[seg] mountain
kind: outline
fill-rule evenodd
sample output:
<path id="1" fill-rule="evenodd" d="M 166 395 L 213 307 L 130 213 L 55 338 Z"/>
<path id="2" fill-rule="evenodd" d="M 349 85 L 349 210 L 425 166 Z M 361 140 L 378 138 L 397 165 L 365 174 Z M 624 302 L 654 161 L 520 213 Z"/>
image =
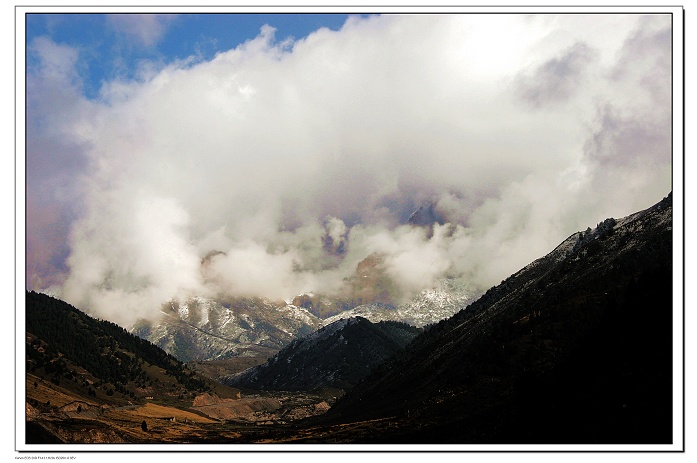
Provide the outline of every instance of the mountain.
<path id="1" fill-rule="evenodd" d="M 377 304 L 393 307 L 400 294 L 398 286 L 388 274 L 384 255 L 380 253 L 372 253 L 358 263 L 353 274 L 344 280 L 343 287 L 333 294 L 303 294 L 294 298 L 293 304 L 305 308 L 318 317 L 323 319 L 337 315 L 362 305 Z"/>
<path id="2" fill-rule="evenodd" d="M 475 293 L 459 279 L 453 278 L 444 278 L 437 281 L 432 288 L 422 291 L 406 303 L 393 305 L 377 303 L 364 304 L 342 312 L 322 320 L 322 325 L 326 326 L 339 320 L 357 317 L 363 317 L 375 323 L 382 321 L 393 321 L 405 323 L 417 327 L 422 327 L 433 324 L 450 317 L 464 308 L 475 299 Z"/>
<path id="3" fill-rule="evenodd" d="M 427 206 L 421 206 L 411 214 L 406 223 L 416 226 L 427 227 L 432 227 L 435 223 L 442 225 L 446 222 L 441 214 L 435 209 L 435 205 L 432 203 Z"/>
<path id="4" fill-rule="evenodd" d="M 420 327 L 437 322 L 454 314 L 472 300 L 473 294 L 461 281 L 454 279 L 442 279 L 431 289 L 423 291 L 407 303 L 399 304 L 395 302 L 398 290 L 385 271 L 384 256 L 372 254 L 357 264 L 355 274 L 345 280 L 345 288 L 336 295 L 314 294 L 310 293 L 297 296 L 290 303 L 270 301 L 262 298 L 221 296 L 216 298 L 192 297 L 182 301 L 173 300 L 162 306 L 158 320 L 140 320 L 129 329 L 132 333 L 153 343 L 183 362 L 218 360 L 243 357 L 267 359 L 297 337 L 301 337 L 338 320 L 360 316 L 375 322 L 386 320 L 397 321 Z"/>
<path id="5" fill-rule="evenodd" d="M 671 443 L 672 437 L 672 262 L 672 198 L 671 194 L 655 206 L 619 220 L 609 219 L 586 231 L 575 233 L 547 255 L 515 273 L 458 314 L 433 326 L 357 385 L 323 417 L 323 424 L 352 423 L 383 423 L 349 435 L 349 428 L 333 428 L 335 442 L 426 443 L 600 443 L 627 444 Z"/>
<path id="6" fill-rule="evenodd" d="M 347 393 L 337 401 L 333 390 L 313 392 L 256 392 L 242 397 L 240 390 L 208 380 L 159 348 L 112 323 L 94 319 L 65 303 L 39 293 L 26 293 L 26 434 L 28 443 L 200 443 L 561 444 L 670 444 L 673 433 L 673 380 L 673 250 L 672 195 L 653 207 L 621 219 L 608 219 L 587 230 L 573 234 L 552 251 L 509 277 L 453 316 L 419 330 L 399 323 L 373 323 L 365 319 L 341 320 L 292 342 L 264 367 L 254 370 L 258 380 L 285 389 L 293 380 L 311 388 L 338 379 L 346 382 Z M 256 321 L 247 311 L 266 304 L 284 319 L 309 315 L 305 309 L 255 300 L 233 307 L 239 300 L 220 300 L 170 305 L 168 318 L 188 321 L 190 329 L 219 329 L 242 318 L 249 326 Z M 385 356 L 368 369 L 362 367 L 384 352 Z M 214 318 L 228 309 L 228 319 Z"/>
<path id="7" fill-rule="evenodd" d="M 283 303 L 276 303 L 261 298 L 223 297 L 217 299 L 194 297 L 181 302 L 173 301 L 161 308 L 161 316 L 158 321 L 141 320 L 131 328 L 131 332 L 155 344 L 182 361 L 207 360 L 222 359 L 239 356 L 268 358 L 295 338 L 315 331 L 321 324 L 320 320 L 303 308 Z"/>
<path id="8" fill-rule="evenodd" d="M 310 393 L 242 396 L 238 390 L 208 379 L 151 343 L 132 334 L 115 324 L 93 318 L 62 301 L 43 294 L 26 292 L 26 370 L 25 439 L 27 444 L 190 443 L 214 440 L 230 442 L 241 438 L 240 429 L 246 433 L 244 439 L 252 440 L 265 431 L 260 428 L 270 422 L 278 423 L 323 413 L 335 399 L 329 394 L 314 394 Z"/>
<path id="9" fill-rule="evenodd" d="M 32 443 L 56 443 L 74 440 L 74 435 L 64 427 L 79 417 L 83 428 L 92 424 L 97 436 L 84 435 L 84 439 L 96 441 L 121 442 L 122 438 L 112 425 L 106 425 L 99 420 L 108 411 L 152 406 L 152 401 L 190 405 L 198 395 L 209 393 L 228 398 L 239 398 L 239 390 L 223 386 L 200 375 L 153 344 L 129 333 L 118 325 L 90 317 L 67 303 L 40 293 L 26 292 L 26 398 L 27 442 Z"/>
<path id="10" fill-rule="evenodd" d="M 340 320 L 322 328 L 315 333 L 293 341 L 265 364 L 250 369 L 222 381 L 231 386 L 263 390 L 280 390 L 297 391 L 330 388 L 349 389 L 369 373 L 372 368 L 405 346 L 421 331 L 404 323 L 385 321 L 373 324 L 367 319 L 358 317 Z"/>
<path id="11" fill-rule="evenodd" d="M 429 288 L 424 290 L 405 302 L 397 285 L 388 274 L 384 255 L 375 252 L 359 262 L 353 275 L 344 281 L 344 287 L 336 295 L 313 293 L 299 295 L 293 299 L 292 304 L 304 308 L 321 319 L 321 325 L 326 326 L 339 320 L 358 317 L 363 317 L 373 322 L 386 321 L 397 321 L 420 327 L 435 323 L 451 316 L 473 301 L 476 294 L 462 278 L 448 277 L 439 279 Z"/>
<path id="12" fill-rule="evenodd" d="M 26 294 L 27 367 L 28 372 L 40 372 L 57 385 L 66 382 L 77 383 L 87 395 L 95 397 L 103 392 L 107 395 L 134 399 L 140 396 L 151 396 L 157 388 L 156 378 L 160 373 L 171 377 L 167 387 L 171 395 L 205 391 L 210 388 L 206 381 L 188 369 L 184 364 L 151 343 L 131 334 L 116 324 L 92 318 L 63 301 L 33 291 Z"/>

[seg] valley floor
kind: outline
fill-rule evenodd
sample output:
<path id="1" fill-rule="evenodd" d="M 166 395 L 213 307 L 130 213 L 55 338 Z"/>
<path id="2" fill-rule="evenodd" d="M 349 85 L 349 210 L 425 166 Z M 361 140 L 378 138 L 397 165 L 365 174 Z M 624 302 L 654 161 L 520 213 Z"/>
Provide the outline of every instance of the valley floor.
<path id="1" fill-rule="evenodd" d="M 75 395 L 71 391 L 27 375 L 26 430 L 27 444 L 62 443 L 85 444 L 134 444 L 247 443 L 268 441 L 269 435 L 287 427 L 290 422 L 326 412 L 336 398 L 331 391 L 323 394 L 287 393 L 244 395 L 238 398 L 223 398 L 210 394 L 202 394 L 191 401 L 179 400 L 169 397 L 129 403 L 105 403 Z"/>

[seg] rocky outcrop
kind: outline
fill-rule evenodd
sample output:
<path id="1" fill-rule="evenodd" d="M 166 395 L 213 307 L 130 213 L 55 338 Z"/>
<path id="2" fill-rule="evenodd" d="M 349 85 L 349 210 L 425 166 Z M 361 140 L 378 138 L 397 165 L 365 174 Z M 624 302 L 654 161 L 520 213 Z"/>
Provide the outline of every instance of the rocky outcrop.
<path id="1" fill-rule="evenodd" d="M 180 301 L 172 301 L 162 307 L 160 319 L 155 321 L 141 320 L 131 329 L 132 333 L 153 343 L 181 361 L 216 360 L 240 356 L 259 357 L 267 358 L 298 336 L 309 334 L 318 328 L 321 321 L 305 309 L 291 305 L 266 300 L 261 298 L 221 297 L 215 298 L 194 297 Z"/>

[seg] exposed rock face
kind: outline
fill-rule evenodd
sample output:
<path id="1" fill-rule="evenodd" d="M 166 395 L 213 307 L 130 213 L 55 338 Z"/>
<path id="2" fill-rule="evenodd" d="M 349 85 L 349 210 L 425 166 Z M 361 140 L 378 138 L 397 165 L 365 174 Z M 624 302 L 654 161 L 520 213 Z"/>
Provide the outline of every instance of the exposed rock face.
<path id="1" fill-rule="evenodd" d="M 311 293 L 299 295 L 293 299 L 292 304 L 306 309 L 321 319 L 322 326 L 326 326 L 338 320 L 359 317 L 365 318 L 373 322 L 386 321 L 397 321 L 420 327 L 437 322 L 454 314 L 473 301 L 477 295 L 461 278 L 441 278 L 431 288 L 423 290 L 405 303 L 398 287 L 388 274 L 385 264 L 385 256 L 376 253 L 369 256 L 358 264 L 354 275 L 346 280 L 344 288 L 339 294 L 331 295 Z"/>
<path id="2" fill-rule="evenodd" d="M 353 275 L 346 279 L 342 289 L 332 295 L 309 293 L 298 295 L 290 303 L 269 301 L 261 298 L 237 297 L 219 297 L 215 298 L 193 297 L 186 300 L 172 301 L 161 308 L 161 317 L 156 321 L 141 320 L 130 329 L 133 333 L 148 340 L 183 362 L 216 360 L 240 357 L 269 358 L 294 339 L 308 334 L 339 319 L 361 316 L 375 322 L 383 320 L 400 321 L 420 327 L 436 322 L 451 315 L 464 307 L 473 295 L 449 280 L 442 280 L 433 288 L 418 295 L 410 302 L 398 304 L 402 297 L 400 289 L 388 274 L 384 254 L 373 253 L 358 263 Z M 212 252 L 201 260 L 203 270 L 220 253 Z"/>
<path id="3" fill-rule="evenodd" d="M 322 294 L 306 293 L 295 297 L 292 301 L 292 305 L 306 309 L 311 313 L 321 319 L 324 319 L 340 313 L 346 309 L 346 303 L 335 297 L 330 297 Z"/>
<path id="4" fill-rule="evenodd" d="M 394 301 L 398 299 L 398 289 L 396 285 L 388 275 L 386 271 L 385 260 L 385 256 L 378 253 L 373 253 L 360 262 L 357 266 L 355 274 L 348 282 L 351 305 L 356 306 L 372 303 L 377 303 L 390 305 L 394 305 Z"/>
<path id="5" fill-rule="evenodd" d="M 131 329 L 133 333 L 155 344 L 182 361 L 222 359 L 237 356 L 269 357 L 296 337 L 311 333 L 321 325 L 320 320 L 305 309 L 283 303 L 277 303 L 259 298 L 232 297 L 215 299 L 197 297 L 182 301 L 174 301 L 162 307 L 162 316 L 157 322 L 142 320 Z"/>
<path id="6" fill-rule="evenodd" d="M 477 295 L 461 279 L 445 278 L 437 281 L 431 289 L 423 290 L 408 302 L 394 306 L 376 303 L 364 304 L 325 319 L 322 324 L 326 326 L 339 320 L 357 317 L 363 317 L 374 323 L 381 321 L 393 321 L 402 322 L 417 327 L 422 327 L 433 324 L 450 317 L 466 307 L 470 302 L 474 301 Z"/>

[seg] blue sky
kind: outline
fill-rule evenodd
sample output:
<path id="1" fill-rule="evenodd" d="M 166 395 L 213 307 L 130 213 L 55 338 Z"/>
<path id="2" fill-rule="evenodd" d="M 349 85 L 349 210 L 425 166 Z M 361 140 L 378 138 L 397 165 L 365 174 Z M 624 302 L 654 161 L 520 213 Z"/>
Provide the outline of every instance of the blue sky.
<path id="1" fill-rule="evenodd" d="M 257 36 L 262 26 L 268 24 L 276 29 L 276 38 L 279 42 L 289 38 L 297 40 L 322 27 L 338 31 L 349 16 L 345 14 L 204 14 L 150 15 L 129 14 L 121 15 L 85 14 L 26 14 L 26 41 L 29 46 L 37 37 L 46 37 L 58 44 L 74 47 L 80 51 L 78 67 L 85 94 L 91 97 L 96 96 L 102 81 L 119 78 L 132 78 L 139 62 L 145 60 L 164 64 L 195 56 L 197 61 L 210 59 L 217 53 L 234 48 L 238 45 Z M 31 47 L 27 62 L 32 63 Z"/>

